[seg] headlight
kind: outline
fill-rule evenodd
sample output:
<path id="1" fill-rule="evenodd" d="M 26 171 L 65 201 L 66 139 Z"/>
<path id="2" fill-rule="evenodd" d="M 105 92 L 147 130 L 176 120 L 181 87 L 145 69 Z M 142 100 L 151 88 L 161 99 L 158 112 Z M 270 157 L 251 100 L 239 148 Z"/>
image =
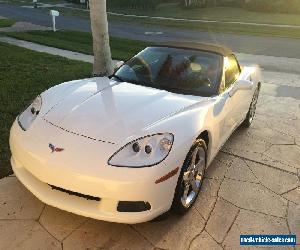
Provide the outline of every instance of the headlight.
<path id="1" fill-rule="evenodd" d="M 42 103 L 42 99 L 39 95 L 26 110 L 21 113 L 18 117 L 18 122 L 21 128 L 25 131 L 29 128 L 32 123 L 36 118 L 38 116 L 41 109 Z"/>
<path id="2" fill-rule="evenodd" d="M 133 141 L 129 143 L 124 146 L 119 150 L 109 159 L 108 164 L 113 166 L 124 167 L 137 167 L 135 168 L 144 167 L 149 167 L 157 164 L 164 160 L 168 155 L 172 147 L 174 138 L 172 134 L 168 133 L 164 133 L 160 134 L 157 134 L 144 137 Z"/>

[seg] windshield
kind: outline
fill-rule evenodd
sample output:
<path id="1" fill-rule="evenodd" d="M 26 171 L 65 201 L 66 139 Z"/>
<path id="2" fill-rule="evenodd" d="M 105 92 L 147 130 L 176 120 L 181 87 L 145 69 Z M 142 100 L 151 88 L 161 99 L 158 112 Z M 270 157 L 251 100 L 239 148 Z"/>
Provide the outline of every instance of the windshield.
<path id="1" fill-rule="evenodd" d="M 217 54 L 203 51 L 176 48 L 158 47 L 148 47 L 124 64 L 114 75 L 115 78 L 124 81 L 144 86 L 152 87 L 165 90 L 176 93 L 203 96 L 212 96 L 218 94 L 222 71 L 222 56 Z"/>

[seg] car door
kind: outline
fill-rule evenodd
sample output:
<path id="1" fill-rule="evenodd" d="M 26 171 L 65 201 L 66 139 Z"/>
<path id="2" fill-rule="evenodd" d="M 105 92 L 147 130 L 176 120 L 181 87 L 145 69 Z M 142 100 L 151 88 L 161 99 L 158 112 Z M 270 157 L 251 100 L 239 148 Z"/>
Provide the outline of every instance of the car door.
<path id="1" fill-rule="evenodd" d="M 241 93 L 236 93 L 232 96 L 230 96 L 230 92 L 235 86 L 240 75 L 241 71 L 236 59 L 234 55 L 229 56 L 224 58 L 224 74 L 223 85 L 220 89 L 221 94 L 220 95 L 224 104 L 223 110 L 222 112 L 224 117 L 224 121 L 220 125 L 220 140 L 223 145 L 231 134 L 235 128 L 238 122 L 238 113 L 240 112 L 241 108 L 239 104 L 240 96 Z"/>
<path id="2" fill-rule="evenodd" d="M 245 117 L 248 111 L 250 103 L 249 97 L 251 97 L 251 89 L 248 90 L 236 88 L 236 91 L 231 95 L 231 99 L 233 104 L 233 119 L 232 130 L 236 128 L 241 122 Z M 240 79 L 241 71 L 240 66 L 235 56 L 234 55 L 230 55 L 229 57 L 228 55 L 229 66 L 227 72 L 226 74 L 225 72 L 225 80 L 227 77 L 227 84 L 231 84 L 232 88 L 237 87 L 238 81 Z"/>

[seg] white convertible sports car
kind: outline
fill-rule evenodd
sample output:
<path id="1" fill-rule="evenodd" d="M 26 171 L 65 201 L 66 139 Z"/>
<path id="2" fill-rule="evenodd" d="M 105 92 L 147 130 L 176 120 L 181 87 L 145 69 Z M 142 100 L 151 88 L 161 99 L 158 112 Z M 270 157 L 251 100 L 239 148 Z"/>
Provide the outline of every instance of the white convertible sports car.
<path id="1" fill-rule="evenodd" d="M 17 177 L 34 195 L 47 204 L 81 215 L 102 220 L 125 223 L 138 223 L 154 219 L 172 208 L 181 213 L 186 212 L 194 203 L 201 187 L 205 171 L 223 145 L 235 129 L 241 124 L 249 126 L 253 120 L 260 87 L 260 70 L 258 66 L 241 66 L 231 50 L 220 46 L 195 43 L 174 43 L 158 45 L 146 48 L 123 65 L 110 77 L 98 77 L 62 83 L 44 92 L 23 112 L 19 115 L 11 129 L 10 144 L 12 154 L 11 163 Z"/>

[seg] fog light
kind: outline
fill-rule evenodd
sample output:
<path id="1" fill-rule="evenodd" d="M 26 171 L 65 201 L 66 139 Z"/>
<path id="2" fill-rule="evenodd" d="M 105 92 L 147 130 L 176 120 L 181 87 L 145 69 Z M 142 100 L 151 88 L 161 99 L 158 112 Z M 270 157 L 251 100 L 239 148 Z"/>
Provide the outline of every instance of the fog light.
<path id="1" fill-rule="evenodd" d="M 120 212 L 141 212 L 146 211 L 151 209 L 151 204 L 150 206 L 149 202 L 139 201 L 119 201 L 117 208 L 117 211 Z"/>

